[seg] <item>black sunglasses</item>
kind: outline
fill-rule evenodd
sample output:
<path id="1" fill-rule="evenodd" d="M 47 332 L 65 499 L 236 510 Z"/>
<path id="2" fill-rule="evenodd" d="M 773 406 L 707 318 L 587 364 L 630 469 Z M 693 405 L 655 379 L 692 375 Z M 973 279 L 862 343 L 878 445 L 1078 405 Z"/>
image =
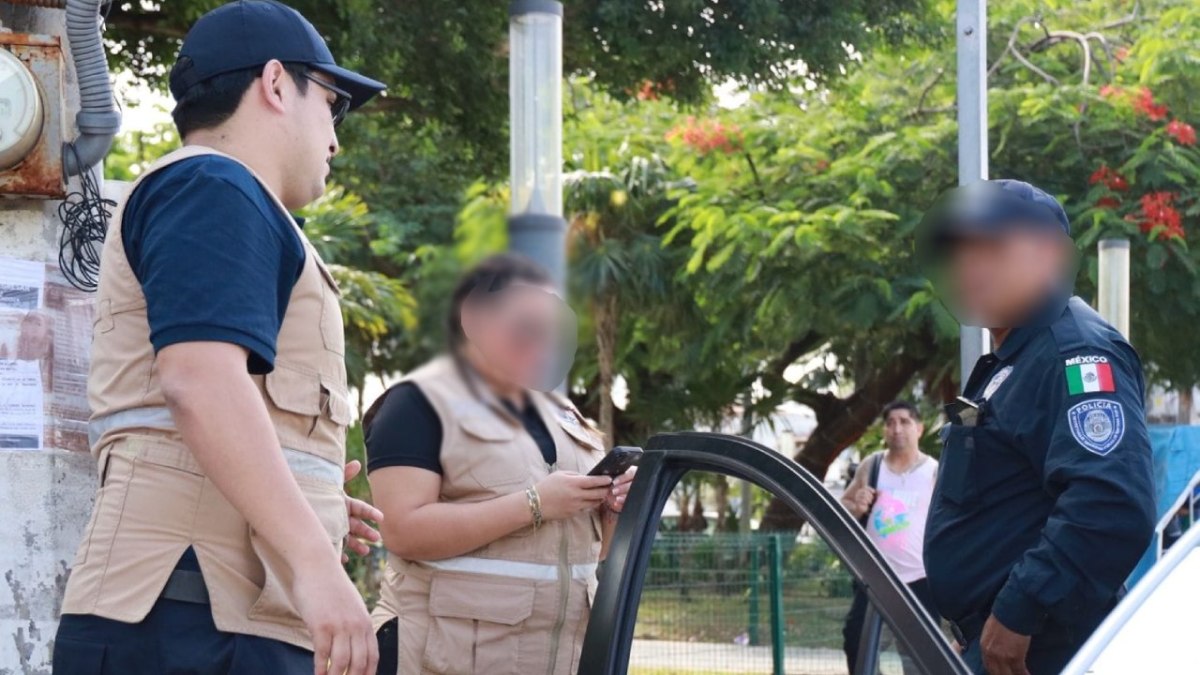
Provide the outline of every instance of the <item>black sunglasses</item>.
<path id="1" fill-rule="evenodd" d="M 322 79 L 315 76 L 311 71 L 304 72 L 304 77 L 325 89 L 335 94 L 336 98 L 331 105 L 331 112 L 334 126 L 337 127 L 344 119 L 348 113 L 352 98 L 351 94 Z"/>

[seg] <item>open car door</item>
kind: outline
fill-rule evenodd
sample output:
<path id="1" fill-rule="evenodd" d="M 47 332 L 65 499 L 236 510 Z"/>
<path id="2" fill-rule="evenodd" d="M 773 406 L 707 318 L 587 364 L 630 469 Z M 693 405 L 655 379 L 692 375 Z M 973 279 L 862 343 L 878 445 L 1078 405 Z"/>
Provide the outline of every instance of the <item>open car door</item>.
<path id="1" fill-rule="evenodd" d="M 933 675 L 970 675 L 938 627 L 891 570 L 861 528 L 817 479 L 789 458 L 744 438 L 708 433 L 674 433 L 656 435 L 648 443 L 602 571 L 580 662 L 579 675 L 622 675 L 630 671 L 636 623 L 663 510 L 678 483 L 690 472 L 710 472 L 748 481 L 787 503 L 815 532 L 857 584 L 864 588 L 870 604 L 867 610 L 868 628 L 863 633 L 855 675 L 878 673 L 880 632 L 878 616 L 898 652 L 903 655 L 903 673 Z M 685 673 L 691 670 L 678 663 L 660 663 L 631 671 Z M 842 659 L 829 643 L 823 645 L 824 658 Z M 752 672 L 783 671 L 777 656 L 774 664 Z M 841 614 L 827 611 L 826 623 L 839 621 Z M 725 670 L 696 665 L 695 672 Z"/>

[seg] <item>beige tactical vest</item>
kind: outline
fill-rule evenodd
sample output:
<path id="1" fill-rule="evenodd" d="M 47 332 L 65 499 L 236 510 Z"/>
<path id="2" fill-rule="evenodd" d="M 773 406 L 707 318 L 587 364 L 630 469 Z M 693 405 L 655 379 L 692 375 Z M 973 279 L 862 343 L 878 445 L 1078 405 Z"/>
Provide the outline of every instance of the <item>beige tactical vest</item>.
<path id="1" fill-rule="evenodd" d="M 564 675 L 576 672 L 596 583 L 596 570 L 601 542 L 601 521 L 595 513 L 584 513 L 569 519 L 545 522 L 535 531 L 532 525 L 466 555 L 438 561 L 406 561 L 390 553 L 379 604 L 373 614 L 377 628 L 390 619 L 399 616 L 399 674 L 435 673 L 439 675 Z M 406 377 L 417 385 L 436 411 L 443 428 L 441 501 L 451 503 L 481 502 L 524 490 L 551 472 L 533 439 L 491 392 L 452 358 L 442 356 Z M 554 440 L 557 452 L 557 470 L 587 473 L 604 455 L 602 440 L 566 398 L 532 392 L 531 396 Z"/>
<path id="2" fill-rule="evenodd" d="M 209 592 L 215 624 L 222 631 L 263 636 L 311 649 L 311 640 L 290 596 L 287 567 L 207 478 L 175 428 L 156 373 L 144 295 L 125 255 L 121 232 L 123 203 L 108 231 L 102 257 L 88 391 L 92 414 L 89 430 L 102 484 L 71 572 L 62 611 L 68 614 L 91 614 L 125 622 L 140 622 L 154 605 L 179 557 L 190 546 L 195 549 Z M 342 483 L 345 457 L 345 430 L 352 417 L 344 364 L 344 336 L 336 283 L 297 225 L 307 256 L 293 290 L 278 337 L 274 371 L 255 378 L 295 480 L 327 531 L 330 546 L 339 550 L 348 526 Z M 163 167 L 188 158 L 221 153 L 198 146 L 187 146 L 157 161 L 133 187 Z M 281 214 L 288 210 L 275 198 Z"/>

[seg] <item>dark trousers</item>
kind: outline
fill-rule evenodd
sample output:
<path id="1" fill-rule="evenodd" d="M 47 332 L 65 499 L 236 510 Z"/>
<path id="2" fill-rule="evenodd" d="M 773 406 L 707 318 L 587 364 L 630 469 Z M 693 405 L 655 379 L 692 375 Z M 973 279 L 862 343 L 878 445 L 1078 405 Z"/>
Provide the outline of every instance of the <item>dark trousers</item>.
<path id="1" fill-rule="evenodd" d="M 160 598 L 140 624 L 131 624 L 91 615 L 62 615 L 54 646 L 53 671 L 55 675 L 310 675 L 314 672 L 313 652 L 283 642 L 261 637 L 219 631 L 214 623 L 209 605 Z M 188 548 L 175 569 L 200 572 L 199 565 L 192 550 Z"/>
<path id="2" fill-rule="evenodd" d="M 393 618 L 380 627 L 377 633 L 377 637 L 380 654 L 377 671 L 377 675 L 396 675 L 399 669 L 398 660 L 399 643 L 398 626 L 398 618 Z"/>
<path id="3" fill-rule="evenodd" d="M 857 661 L 859 645 L 864 630 L 868 605 L 868 599 L 866 593 L 856 584 L 850 609 L 846 617 L 843 632 L 843 650 L 846 656 L 849 672 L 853 675 Z M 941 621 L 933 602 L 927 580 L 923 578 L 906 585 L 925 609 L 936 621 Z"/>

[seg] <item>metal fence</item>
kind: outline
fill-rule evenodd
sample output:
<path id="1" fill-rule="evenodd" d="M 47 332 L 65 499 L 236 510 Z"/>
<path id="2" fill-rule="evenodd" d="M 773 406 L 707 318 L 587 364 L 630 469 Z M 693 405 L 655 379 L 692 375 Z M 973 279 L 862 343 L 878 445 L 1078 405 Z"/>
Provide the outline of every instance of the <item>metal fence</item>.
<path id="1" fill-rule="evenodd" d="M 852 599 L 851 579 L 837 558 L 821 540 L 792 533 L 752 534 L 695 534 L 661 533 L 656 540 L 640 604 L 630 665 L 630 675 L 708 675 L 716 673 L 778 673 L 811 675 L 842 674 L 847 672 L 842 646 L 842 625 Z M 899 664 L 884 656 L 882 673 L 899 672 Z"/>

